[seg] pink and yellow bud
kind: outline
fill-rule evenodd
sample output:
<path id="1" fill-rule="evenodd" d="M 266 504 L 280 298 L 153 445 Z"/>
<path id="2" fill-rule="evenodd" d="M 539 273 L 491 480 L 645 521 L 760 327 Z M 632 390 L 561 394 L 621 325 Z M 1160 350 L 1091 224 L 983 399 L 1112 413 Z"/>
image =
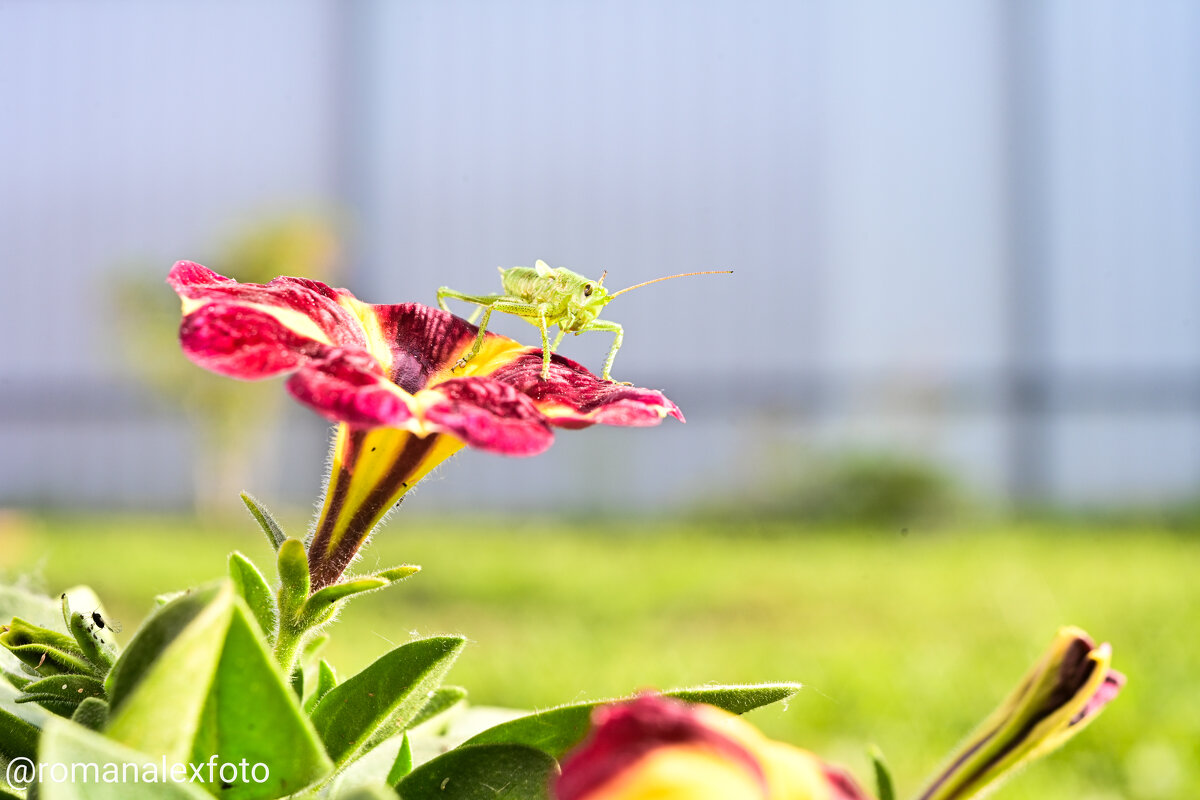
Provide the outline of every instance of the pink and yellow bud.
<path id="1" fill-rule="evenodd" d="M 562 762 L 562 773 L 554 780 L 553 795 L 558 800 L 779 800 L 867 800 L 867 796 L 845 772 L 824 763 L 810 753 L 769 739 L 744 720 L 711 706 L 691 705 L 647 693 L 632 701 L 599 708 L 594 715 L 592 731 L 588 739 Z"/>

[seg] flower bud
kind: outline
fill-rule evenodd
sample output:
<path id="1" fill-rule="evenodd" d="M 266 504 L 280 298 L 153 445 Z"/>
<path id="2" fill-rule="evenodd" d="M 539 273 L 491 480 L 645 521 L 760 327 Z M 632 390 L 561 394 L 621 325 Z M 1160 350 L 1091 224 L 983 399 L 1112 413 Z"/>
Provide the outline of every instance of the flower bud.
<path id="1" fill-rule="evenodd" d="M 1087 725 L 1118 692 L 1126 679 L 1122 674 L 1110 669 L 1111 649 L 1107 643 L 1097 646 L 1083 630 L 1066 626 L 1059 631 L 1052 644 L 1003 704 L 979 727 L 919 796 L 919 800 L 959 800 L 977 795 L 1020 766 L 1055 749 Z"/>
<path id="2" fill-rule="evenodd" d="M 553 795 L 559 800 L 727 800 L 734 798 L 770 800 L 866 800 L 867 796 L 843 771 L 827 765 L 808 752 L 769 739 L 744 720 L 710 706 L 691 705 L 647 693 L 629 702 L 597 708 L 590 737 L 562 762 L 562 773 L 554 780 Z"/>

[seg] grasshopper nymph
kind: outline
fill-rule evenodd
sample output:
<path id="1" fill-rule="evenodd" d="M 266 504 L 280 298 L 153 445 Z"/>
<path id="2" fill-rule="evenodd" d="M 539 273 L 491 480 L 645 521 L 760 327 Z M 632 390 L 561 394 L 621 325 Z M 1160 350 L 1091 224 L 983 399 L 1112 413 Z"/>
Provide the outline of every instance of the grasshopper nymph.
<path id="1" fill-rule="evenodd" d="M 566 333 L 577 334 L 588 331 L 608 331 L 614 333 L 614 340 L 603 366 L 602 379 L 609 381 L 613 361 L 623 341 L 623 329 L 619 323 L 598 319 L 599 312 L 618 295 L 649 284 L 678 277 L 705 274 L 729 274 L 732 270 L 694 272 L 668 276 L 637 284 L 610 294 L 603 284 L 606 271 L 596 281 L 564 268 L 553 269 L 539 259 L 533 268 L 524 267 L 500 268 L 503 294 L 468 295 L 443 286 L 437 290 L 438 307 L 448 311 L 447 297 L 478 305 L 484 311 L 478 334 L 471 348 L 456 364 L 456 368 L 462 367 L 480 351 L 492 311 L 513 314 L 540 328 L 543 353 L 542 380 L 548 379 L 552 354 L 558 347 Z M 552 344 L 549 339 L 548 328 L 556 324 L 559 330 Z"/>

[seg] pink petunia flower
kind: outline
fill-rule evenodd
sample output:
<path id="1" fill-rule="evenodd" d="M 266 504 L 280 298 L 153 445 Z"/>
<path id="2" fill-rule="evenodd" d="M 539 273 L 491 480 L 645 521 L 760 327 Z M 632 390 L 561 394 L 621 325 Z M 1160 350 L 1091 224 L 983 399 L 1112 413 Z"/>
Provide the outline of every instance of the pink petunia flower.
<path id="1" fill-rule="evenodd" d="M 639 426 L 658 424 L 666 415 L 684 421 L 680 410 L 660 392 L 605 382 L 569 359 L 554 354 L 547 379 L 541 379 L 542 351 L 489 332 L 480 352 L 460 369 L 455 365 L 472 344 L 478 328 L 451 314 L 419 304 L 375 305 L 362 302 L 345 290 L 301 278 L 279 277 L 264 285 L 239 283 L 197 264 L 181 260 L 172 269 L 167 281 L 184 301 L 180 338 L 185 354 L 198 365 L 230 377 L 253 381 L 286 374 L 288 391 L 298 400 L 338 425 L 325 499 L 308 550 L 313 592 L 338 580 L 379 520 L 429 471 L 464 446 L 515 456 L 533 456 L 551 446 L 554 428 L 582 428 L 595 424 Z"/>

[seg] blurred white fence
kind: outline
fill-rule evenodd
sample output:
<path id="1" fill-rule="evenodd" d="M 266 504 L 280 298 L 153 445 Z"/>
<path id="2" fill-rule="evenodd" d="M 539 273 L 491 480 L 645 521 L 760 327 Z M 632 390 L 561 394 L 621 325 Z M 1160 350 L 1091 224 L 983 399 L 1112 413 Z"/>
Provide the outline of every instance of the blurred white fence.
<path id="1" fill-rule="evenodd" d="M 179 505 L 190 497 L 190 432 L 181 418 L 131 384 L 112 348 L 112 319 L 100 299 L 109 270 L 135 259 L 167 270 L 178 257 L 213 262 L 218 236 L 267 214 L 332 202 L 351 220 L 351 290 L 371 302 L 432 301 L 437 285 L 487 292 L 498 287 L 495 269 L 542 259 L 626 284 L 685 269 L 735 268 L 734 277 L 680 281 L 624 296 L 608 315 L 627 326 L 616 376 L 666 390 L 690 417 L 687 427 L 563 434 L 549 455 L 499 468 L 493 457 L 465 453 L 421 494 L 440 503 L 572 507 L 676 502 L 763 479 L 765 450 L 783 443 L 901 449 L 933 458 L 981 488 L 1061 502 L 1148 502 L 1192 495 L 1200 483 L 1200 8 L 1191 2 L 736 2 L 316 2 L 0 1 L 0 396 L 0 503 Z M 320 425 L 296 410 L 273 460 L 283 476 L 253 490 L 304 502 L 316 492 L 324 443 Z M 603 336 L 568 341 L 564 353 L 597 367 L 609 341 Z M 501 322 L 500 329 L 529 338 L 523 323 Z"/>

